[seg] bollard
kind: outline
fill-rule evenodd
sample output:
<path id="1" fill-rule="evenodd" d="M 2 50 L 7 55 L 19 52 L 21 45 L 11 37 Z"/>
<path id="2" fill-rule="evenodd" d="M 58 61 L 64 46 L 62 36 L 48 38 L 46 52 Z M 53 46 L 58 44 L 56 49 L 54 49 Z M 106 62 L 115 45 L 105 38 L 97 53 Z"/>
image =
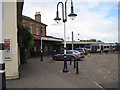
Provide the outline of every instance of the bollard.
<path id="1" fill-rule="evenodd" d="M 72 65 L 72 60 L 70 60 L 70 65 Z"/>
<path id="2" fill-rule="evenodd" d="M 43 61 L 43 56 L 41 54 L 41 61 Z"/>
<path id="3" fill-rule="evenodd" d="M 76 61 L 76 74 L 78 74 L 78 69 L 79 71 L 78 65 L 78 61 Z"/>
<path id="4" fill-rule="evenodd" d="M 76 60 L 74 60 L 74 61 L 74 69 L 76 66 L 75 64 Z"/>
<path id="5" fill-rule="evenodd" d="M 41 51 L 41 57 L 40 61 L 43 61 L 43 55 Z"/>

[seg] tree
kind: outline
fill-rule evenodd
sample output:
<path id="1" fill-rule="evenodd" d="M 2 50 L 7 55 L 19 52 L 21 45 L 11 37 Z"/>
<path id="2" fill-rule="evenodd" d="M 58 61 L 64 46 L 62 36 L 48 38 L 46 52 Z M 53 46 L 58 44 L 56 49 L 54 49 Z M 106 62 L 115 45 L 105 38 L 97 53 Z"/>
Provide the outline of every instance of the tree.
<path id="1" fill-rule="evenodd" d="M 101 40 L 91 39 L 89 40 L 80 40 L 80 42 L 103 42 Z"/>
<path id="2" fill-rule="evenodd" d="M 103 42 L 101 40 L 97 40 L 97 42 Z"/>
<path id="3" fill-rule="evenodd" d="M 96 42 L 96 39 L 90 39 L 91 42 Z"/>
<path id="4" fill-rule="evenodd" d="M 20 51 L 20 60 L 21 64 L 27 63 L 27 59 L 29 51 L 32 47 L 34 44 L 34 36 L 29 32 L 29 28 L 20 23 L 19 22 L 17 26 L 18 30 L 17 34 L 18 36 L 18 44 Z"/>

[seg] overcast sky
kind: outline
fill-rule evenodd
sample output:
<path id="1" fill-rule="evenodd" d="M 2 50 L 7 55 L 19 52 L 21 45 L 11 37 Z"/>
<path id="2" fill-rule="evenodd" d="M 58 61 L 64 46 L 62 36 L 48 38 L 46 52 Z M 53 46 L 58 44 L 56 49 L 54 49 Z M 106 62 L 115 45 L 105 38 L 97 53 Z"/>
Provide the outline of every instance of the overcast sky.
<path id="1" fill-rule="evenodd" d="M 84 40 L 93 39 L 101 40 L 105 42 L 118 42 L 118 4 L 117 0 L 109 0 L 104 1 L 102 0 L 94 2 L 90 2 L 90 0 L 73 0 L 74 10 L 74 11 L 77 15 L 77 17 L 73 20 L 69 19 L 69 16 L 66 24 L 66 30 L 67 34 L 66 39 L 70 41 L 71 39 L 71 32 L 74 31 L 74 39 L 76 40 L 80 39 Z M 35 12 L 39 12 L 39 10 L 41 14 L 41 18 L 42 22 L 48 25 L 47 28 L 47 34 L 48 36 L 52 36 L 60 38 L 63 38 L 64 32 L 64 25 L 62 21 L 58 24 L 54 21 L 54 19 L 56 16 L 57 3 L 60 1 L 66 2 L 64 1 L 66 0 L 41 0 L 32 2 L 29 0 L 24 0 L 23 15 L 29 16 L 30 17 L 34 19 Z M 68 0 L 67 5 L 67 12 L 69 15 L 70 11 L 70 0 Z M 59 16 L 62 18 L 61 4 L 59 7 Z M 81 35 L 78 35 L 79 34 Z"/>

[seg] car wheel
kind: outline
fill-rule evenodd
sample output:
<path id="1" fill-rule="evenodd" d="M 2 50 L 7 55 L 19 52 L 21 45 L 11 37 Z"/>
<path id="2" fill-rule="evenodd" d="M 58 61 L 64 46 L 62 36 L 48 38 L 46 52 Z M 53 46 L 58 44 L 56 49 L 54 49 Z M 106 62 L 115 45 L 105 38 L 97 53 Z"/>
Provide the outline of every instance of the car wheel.
<path id="1" fill-rule="evenodd" d="M 77 59 L 75 57 L 71 57 L 71 61 L 73 61 Z"/>

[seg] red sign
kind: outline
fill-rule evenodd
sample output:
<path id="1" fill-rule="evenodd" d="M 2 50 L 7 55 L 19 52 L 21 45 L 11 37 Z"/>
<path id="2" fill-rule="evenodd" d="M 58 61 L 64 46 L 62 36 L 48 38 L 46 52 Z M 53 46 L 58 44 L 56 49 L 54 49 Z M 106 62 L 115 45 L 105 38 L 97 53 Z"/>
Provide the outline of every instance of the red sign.
<path id="1" fill-rule="evenodd" d="M 41 39 L 41 37 L 39 36 L 35 36 L 34 40 L 35 39 Z"/>
<path id="2" fill-rule="evenodd" d="M 4 45 L 10 45 L 10 41 L 8 40 L 4 40 Z"/>

